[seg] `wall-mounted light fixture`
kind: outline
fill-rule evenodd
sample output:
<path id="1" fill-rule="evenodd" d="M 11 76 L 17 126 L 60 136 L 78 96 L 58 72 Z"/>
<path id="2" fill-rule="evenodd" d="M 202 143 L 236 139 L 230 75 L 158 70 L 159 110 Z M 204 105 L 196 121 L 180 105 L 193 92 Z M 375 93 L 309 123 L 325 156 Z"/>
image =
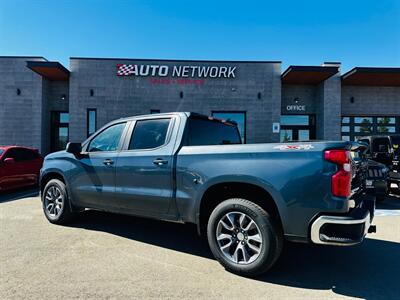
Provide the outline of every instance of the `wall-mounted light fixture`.
<path id="1" fill-rule="evenodd" d="M 262 96 L 260 91 L 259 93 L 258 91 L 257 98 L 260 99 L 261 99 L 261 95 Z"/>
<path id="2" fill-rule="evenodd" d="M 94 95 L 94 90 L 92 89 L 90 89 L 90 96 L 93 97 Z"/>
<path id="3" fill-rule="evenodd" d="M 17 87 L 16 93 L 18 96 L 21 95 L 21 90 L 18 88 Z"/>
<path id="4" fill-rule="evenodd" d="M 301 100 L 297 97 L 295 97 L 293 101 L 294 101 L 295 104 L 298 104 L 300 101 Z"/>
<path id="5" fill-rule="evenodd" d="M 61 100 L 65 101 L 64 100 L 66 99 L 66 95 L 64 94 L 61 95 Z"/>
<path id="6" fill-rule="evenodd" d="M 354 103 L 355 100 L 353 96 L 351 97 L 350 98 L 350 102 L 353 103 Z"/>
<path id="7" fill-rule="evenodd" d="M 183 99 L 183 91 L 181 91 L 179 95 L 181 99 L 182 97 Z"/>

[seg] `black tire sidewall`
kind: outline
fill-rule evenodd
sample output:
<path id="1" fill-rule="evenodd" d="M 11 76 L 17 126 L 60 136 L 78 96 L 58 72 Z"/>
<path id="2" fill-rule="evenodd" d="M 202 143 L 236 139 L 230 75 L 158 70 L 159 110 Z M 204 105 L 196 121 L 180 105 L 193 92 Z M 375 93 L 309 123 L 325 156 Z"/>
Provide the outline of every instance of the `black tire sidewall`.
<path id="1" fill-rule="evenodd" d="M 268 214 L 259 206 L 247 200 L 238 198 L 233 198 L 223 202 L 216 207 L 210 216 L 207 228 L 207 235 L 209 246 L 215 257 L 227 270 L 245 276 L 255 276 L 268 270 L 276 260 L 275 258 L 277 246 L 276 243 L 276 232 Z M 250 216 L 257 225 L 261 233 L 263 246 L 259 257 L 252 263 L 245 265 L 235 263 L 226 258 L 219 248 L 216 238 L 216 229 L 219 221 L 226 213 L 235 211 L 242 212 Z"/>
<path id="2" fill-rule="evenodd" d="M 71 214 L 70 211 L 68 194 L 66 188 L 65 184 L 61 181 L 57 179 L 51 179 L 46 185 L 43 191 L 42 196 L 42 203 L 43 211 L 45 215 L 49 222 L 53 223 L 60 224 L 68 220 Z M 49 188 L 53 187 L 51 186 L 56 186 L 61 192 L 63 195 L 63 199 L 64 203 L 63 204 L 61 213 L 56 217 L 49 216 L 47 213 L 45 205 L 45 200 L 46 194 Z"/>

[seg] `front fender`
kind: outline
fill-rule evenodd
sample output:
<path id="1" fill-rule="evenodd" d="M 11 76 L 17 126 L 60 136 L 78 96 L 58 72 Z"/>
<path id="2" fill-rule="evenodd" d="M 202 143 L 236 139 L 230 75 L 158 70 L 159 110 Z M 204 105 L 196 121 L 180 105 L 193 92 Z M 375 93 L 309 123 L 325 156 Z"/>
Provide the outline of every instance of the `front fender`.
<path id="1" fill-rule="evenodd" d="M 46 181 L 47 183 L 49 178 L 62 178 L 63 182 L 65 183 L 68 194 L 69 195 L 71 195 L 69 180 L 68 176 L 66 176 L 67 172 L 65 171 L 71 168 L 71 163 L 67 161 L 63 160 L 62 161 L 49 159 L 50 160 L 45 160 L 45 161 L 42 168 L 40 172 L 40 177 L 39 182 L 40 190 L 41 194 L 45 186 L 44 185 Z M 70 203 L 70 204 L 74 204 L 73 198 L 69 197 Z"/>

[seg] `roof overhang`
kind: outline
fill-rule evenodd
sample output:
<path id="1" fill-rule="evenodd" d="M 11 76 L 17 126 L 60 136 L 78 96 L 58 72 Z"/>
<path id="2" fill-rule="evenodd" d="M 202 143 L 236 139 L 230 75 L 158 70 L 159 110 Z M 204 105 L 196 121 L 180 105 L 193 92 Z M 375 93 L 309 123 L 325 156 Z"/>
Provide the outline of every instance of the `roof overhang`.
<path id="1" fill-rule="evenodd" d="M 53 81 L 65 81 L 69 79 L 70 71 L 63 66 L 63 65 L 58 62 L 38 61 L 27 61 L 27 67 L 38 74 L 47 79 Z"/>
<path id="2" fill-rule="evenodd" d="M 373 86 L 400 86 L 400 68 L 388 68 L 366 67 L 356 67 L 341 76 L 343 85 Z"/>
<path id="3" fill-rule="evenodd" d="M 339 72 L 339 66 L 289 66 L 286 70 L 281 76 L 282 84 L 289 84 L 310 85 L 316 85 L 320 83 Z"/>

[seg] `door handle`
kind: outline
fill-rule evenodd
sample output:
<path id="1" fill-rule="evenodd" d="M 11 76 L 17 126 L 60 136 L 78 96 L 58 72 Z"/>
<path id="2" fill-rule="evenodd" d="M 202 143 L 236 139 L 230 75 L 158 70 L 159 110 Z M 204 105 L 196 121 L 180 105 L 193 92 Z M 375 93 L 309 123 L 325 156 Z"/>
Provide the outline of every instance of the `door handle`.
<path id="1" fill-rule="evenodd" d="M 164 165 L 168 163 L 168 161 L 160 158 L 158 158 L 154 160 L 153 161 L 154 164 L 159 166 Z"/>
<path id="2" fill-rule="evenodd" d="M 104 165 L 108 166 L 113 165 L 114 161 L 110 159 L 105 159 L 103 162 Z"/>

